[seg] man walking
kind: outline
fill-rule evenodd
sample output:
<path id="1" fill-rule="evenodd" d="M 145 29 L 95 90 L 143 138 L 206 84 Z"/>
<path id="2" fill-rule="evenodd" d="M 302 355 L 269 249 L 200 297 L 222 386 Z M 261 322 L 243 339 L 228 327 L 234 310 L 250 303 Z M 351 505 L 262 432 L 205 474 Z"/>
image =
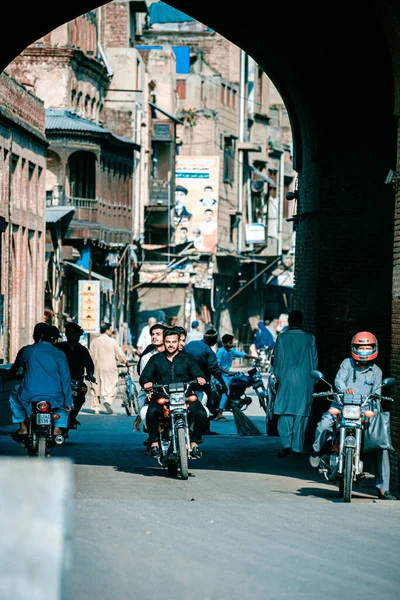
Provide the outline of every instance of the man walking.
<path id="1" fill-rule="evenodd" d="M 279 335 L 275 343 L 274 360 L 274 371 L 278 384 L 278 388 L 274 408 L 274 413 L 279 416 L 278 421 L 278 432 L 282 445 L 282 449 L 277 456 L 282 458 L 292 453 L 300 457 L 304 444 L 305 432 L 312 405 L 314 382 L 310 375 L 311 371 L 317 368 L 318 358 L 314 335 L 304 331 L 302 327 L 303 315 L 300 310 L 292 310 L 288 318 L 289 326 L 287 330 Z"/>
<path id="2" fill-rule="evenodd" d="M 141 354 L 151 343 L 151 335 L 150 330 L 152 326 L 156 324 L 157 320 L 153 317 L 148 318 L 148 325 L 146 325 L 142 328 L 137 344 L 137 354 Z"/>
<path id="3" fill-rule="evenodd" d="M 102 334 L 91 342 L 90 349 L 95 368 L 95 373 L 96 383 L 92 383 L 91 390 L 91 409 L 99 415 L 101 403 L 100 401 L 103 397 L 103 404 L 108 414 L 113 414 L 112 405 L 117 394 L 118 378 L 118 373 L 117 362 L 121 363 L 127 366 L 129 362 L 121 348 L 112 336 L 112 328 L 110 324 L 102 324 L 100 330 Z"/>
<path id="4" fill-rule="evenodd" d="M 186 341 L 186 345 L 187 344 L 192 341 L 197 340 L 201 340 L 203 337 L 203 335 L 199 328 L 200 324 L 197 320 L 191 323 L 191 328 L 187 335 Z"/>

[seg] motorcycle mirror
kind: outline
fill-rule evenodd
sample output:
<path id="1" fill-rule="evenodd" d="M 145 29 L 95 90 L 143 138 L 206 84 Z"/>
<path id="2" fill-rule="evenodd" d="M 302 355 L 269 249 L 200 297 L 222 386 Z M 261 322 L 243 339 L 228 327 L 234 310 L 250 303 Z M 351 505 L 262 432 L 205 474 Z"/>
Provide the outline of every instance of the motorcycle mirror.
<path id="1" fill-rule="evenodd" d="M 385 378 L 382 383 L 382 386 L 393 386 L 397 382 L 396 378 L 392 377 L 387 377 L 389 378 Z"/>
<path id="2" fill-rule="evenodd" d="M 317 370 L 312 370 L 310 374 L 313 379 L 318 380 L 324 380 L 324 376 L 323 373 Z"/>

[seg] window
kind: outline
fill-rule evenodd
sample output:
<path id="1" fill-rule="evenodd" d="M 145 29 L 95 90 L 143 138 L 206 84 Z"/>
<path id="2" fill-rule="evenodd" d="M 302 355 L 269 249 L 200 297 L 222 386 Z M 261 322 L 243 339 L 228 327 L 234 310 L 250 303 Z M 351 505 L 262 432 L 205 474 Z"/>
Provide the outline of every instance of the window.
<path id="1" fill-rule="evenodd" d="M 72 89 L 71 94 L 71 103 L 72 107 L 74 106 L 74 102 L 76 94 L 76 90 L 74 89 Z"/>
<path id="2" fill-rule="evenodd" d="M 231 93 L 231 88 L 227 87 L 226 92 L 226 104 L 229 108 L 231 103 L 231 101 L 230 103 Z"/>
<path id="3" fill-rule="evenodd" d="M 235 152 L 235 148 L 234 139 L 229 137 L 230 138 L 225 138 L 224 151 L 224 183 L 232 184 L 234 181 L 234 176 L 235 158 L 234 156 Z"/>
<path id="4" fill-rule="evenodd" d="M 177 94 L 178 98 L 182 100 L 186 99 L 186 80 L 178 80 L 176 81 L 177 89 Z"/>
<path id="5" fill-rule="evenodd" d="M 225 88 L 226 88 L 225 84 L 222 84 L 221 87 L 221 104 L 224 105 L 225 103 Z"/>
<path id="6" fill-rule="evenodd" d="M 237 92 L 234 90 L 232 90 L 232 107 L 235 111 L 236 107 L 236 98 Z"/>
<path id="7" fill-rule="evenodd" d="M 237 219 L 236 215 L 232 215 L 231 213 L 230 218 L 230 226 L 229 239 L 230 243 L 234 243 L 234 231 L 236 227 L 237 229 Z"/>

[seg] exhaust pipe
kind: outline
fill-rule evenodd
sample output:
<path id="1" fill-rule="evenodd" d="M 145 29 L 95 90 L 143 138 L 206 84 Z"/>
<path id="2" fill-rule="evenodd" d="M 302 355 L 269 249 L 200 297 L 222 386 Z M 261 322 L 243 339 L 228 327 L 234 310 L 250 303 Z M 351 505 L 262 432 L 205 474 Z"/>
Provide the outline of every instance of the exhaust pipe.
<path id="1" fill-rule="evenodd" d="M 55 436 L 54 440 L 57 445 L 62 445 L 64 443 L 65 439 L 61 434 L 57 434 L 59 435 Z"/>

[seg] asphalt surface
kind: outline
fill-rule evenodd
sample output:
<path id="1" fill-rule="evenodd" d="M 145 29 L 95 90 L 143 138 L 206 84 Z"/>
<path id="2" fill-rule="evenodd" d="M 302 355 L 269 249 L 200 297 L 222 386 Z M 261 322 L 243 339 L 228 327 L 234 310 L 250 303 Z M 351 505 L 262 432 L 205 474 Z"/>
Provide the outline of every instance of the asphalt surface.
<path id="1" fill-rule="evenodd" d="M 211 428 L 219 434 L 204 437 L 203 459 L 189 462 L 190 474 L 188 481 L 170 478 L 155 460 L 146 455 L 143 444 L 147 436 L 132 430 L 133 418 L 126 415 L 117 404 L 115 415 L 93 415 L 87 405 L 80 416 L 81 426 L 53 455 L 70 457 L 75 463 L 74 565 L 71 577 L 71 600 L 124 600 L 129 598 L 174 600 L 277 599 L 303 598 L 319 600 L 331 594 L 344 600 L 363 599 L 393 600 L 399 598 L 400 502 L 378 501 L 372 479 L 365 480 L 355 491 L 352 504 L 344 504 L 338 496 L 338 489 L 308 465 L 308 457 L 278 459 L 280 445 L 277 437 L 245 437 L 237 435 L 232 415 L 227 422 L 212 422 Z M 24 451 L 7 435 L 14 427 L 0 430 L 0 452 L 4 455 L 23 455 Z M 265 432 L 265 419 L 254 401 L 248 413 L 261 432 Z"/>

